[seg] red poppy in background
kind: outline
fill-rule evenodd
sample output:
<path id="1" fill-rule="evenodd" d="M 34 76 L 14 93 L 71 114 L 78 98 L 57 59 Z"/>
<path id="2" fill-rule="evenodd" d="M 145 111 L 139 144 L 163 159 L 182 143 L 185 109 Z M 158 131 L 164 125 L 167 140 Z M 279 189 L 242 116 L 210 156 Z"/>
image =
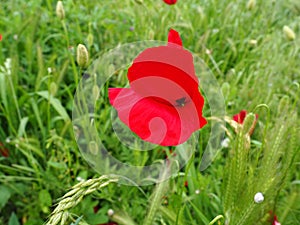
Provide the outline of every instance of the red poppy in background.
<path id="1" fill-rule="evenodd" d="M 0 41 L 2 41 L 2 35 L 0 33 Z"/>
<path id="2" fill-rule="evenodd" d="M 233 120 L 240 124 L 243 124 L 245 118 L 247 114 L 247 111 L 245 110 L 241 110 L 237 115 L 236 113 L 233 117 Z M 256 118 L 257 121 L 258 118 L 258 114 L 255 114 Z"/>
<path id="3" fill-rule="evenodd" d="M 237 114 L 236 114 L 233 116 L 233 120 L 240 124 L 243 124 L 245 118 L 247 114 L 247 111 L 246 110 L 242 110 Z M 258 116 L 259 115 L 255 114 L 256 118 L 249 132 L 250 136 L 253 132 L 257 122 Z"/>
<path id="4" fill-rule="evenodd" d="M 192 54 L 183 48 L 181 39 L 177 31 L 171 29 L 169 33 L 167 46 L 160 46 L 146 49 L 137 56 L 128 70 L 128 79 L 130 84 L 130 88 L 109 88 L 109 97 L 111 105 L 117 110 L 120 120 L 142 139 L 149 142 L 166 146 L 171 146 L 178 145 L 186 141 L 191 135 L 195 131 L 204 126 L 207 122 L 202 115 L 202 110 L 204 103 L 204 99 L 200 93 L 198 87 L 198 80 L 195 74 Z"/>
<path id="5" fill-rule="evenodd" d="M 247 111 L 245 110 L 241 110 L 237 115 L 236 113 L 233 117 L 233 120 L 240 124 L 243 124 L 245 118 L 247 114 Z"/>
<path id="6" fill-rule="evenodd" d="M 8 157 L 9 156 L 9 152 L 7 148 L 5 148 L 4 144 L 0 142 L 0 154 L 4 157 Z"/>
<path id="7" fill-rule="evenodd" d="M 167 4 L 172 5 L 176 3 L 178 1 L 176 0 L 162 0 Z"/>

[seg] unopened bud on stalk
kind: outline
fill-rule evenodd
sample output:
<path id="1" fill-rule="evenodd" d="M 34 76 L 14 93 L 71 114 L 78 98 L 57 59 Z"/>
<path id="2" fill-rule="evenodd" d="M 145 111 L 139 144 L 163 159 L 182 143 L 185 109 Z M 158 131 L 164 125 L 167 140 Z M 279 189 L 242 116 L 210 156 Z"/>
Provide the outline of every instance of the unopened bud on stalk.
<path id="1" fill-rule="evenodd" d="M 255 39 L 251 39 L 249 42 L 250 45 L 252 46 L 256 46 L 257 44 L 257 40 Z"/>
<path id="2" fill-rule="evenodd" d="M 154 39 L 154 36 L 155 34 L 153 30 L 150 30 L 149 33 L 149 39 L 152 40 Z"/>
<path id="3" fill-rule="evenodd" d="M 50 85 L 50 92 L 52 96 L 56 96 L 55 95 L 57 91 L 57 86 L 55 82 L 51 82 Z"/>
<path id="4" fill-rule="evenodd" d="M 113 209 L 109 209 L 107 212 L 108 216 L 111 216 L 109 217 L 113 216 L 114 212 L 114 210 Z"/>
<path id="5" fill-rule="evenodd" d="M 98 99 L 100 91 L 99 87 L 96 85 L 94 85 L 92 89 L 92 94 L 95 101 Z"/>
<path id="6" fill-rule="evenodd" d="M 222 91 L 223 96 L 226 98 L 228 98 L 228 96 L 230 92 L 230 84 L 228 82 L 224 82 L 222 85 L 221 89 Z"/>
<path id="7" fill-rule="evenodd" d="M 243 134 L 249 134 L 253 132 L 254 127 L 256 123 L 256 118 L 255 114 L 251 113 L 248 113 L 243 123 L 243 128 L 242 130 Z"/>
<path id="8" fill-rule="evenodd" d="M 93 41 L 94 39 L 93 34 L 89 33 L 87 37 L 87 42 L 89 47 L 93 45 Z"/>
<path id="9" fill-rule="evenodd" d="M 294 32 L 290 27 L 286 26 L 284 26 L 283 29 L 283 31 L 285 35 L 288 40 L 293 41 L 296 37 L 295 33 Z"/>
<path id="10" fill-rule="evenodd" d="M 88 148 L 91 154 L 92 153 L 93 155 L 97 155 L 99 151 L 98 145 L 95 141 L 91 141 L 90 143 L 89 141 Z"/>
<path id="11" fill-rule="evenodd" d="M 256 0 L 249 0 L 247 4 L 247 9 L 252 10 L 256 5 Z"/>
<path id="12" fill-rule="evenodd" d="M 62 1 L 58 1 L 56 7 L 56 14 L 59 19 L 63 20 L 65 17 L 65 13 Z"/>
<path id="13" fill-rule="evenodd" d="M 82 68 L 85 68 L 88 64 L 89 57 L 88 52 L 85 46 L 81 44 L 80 43 L 77 47 L 77 61 L 78 65 Z"/>
<path id="14" fill-rule="evenodd" d="M 261 192 L 257 192 L 254 197 L 255 204 L 256 203 L 260 203 L 264 201 L 264 197 L 262 193 Z"/>

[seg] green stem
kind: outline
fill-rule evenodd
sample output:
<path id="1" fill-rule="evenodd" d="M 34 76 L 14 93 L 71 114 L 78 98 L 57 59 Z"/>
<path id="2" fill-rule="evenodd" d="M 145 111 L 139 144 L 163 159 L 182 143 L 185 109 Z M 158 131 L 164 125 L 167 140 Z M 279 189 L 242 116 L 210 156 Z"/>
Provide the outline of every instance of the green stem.
<path id="1" fill-rule="evenodd" d="M 164 181 L 167 176 L 169 173 L 170 167 L 172 166 L 172 162 L 170 162 L 170 164 L 168 166 L 164 167 L 161 173 L 161 177 L 162 182 L 158 183 L 155 190 L 153 195 L 151 199 L 150 207 L 148 213 L 144 222 L 143 225 L 153 225 L 154 223 L 153 224 L 155 217 L 156 213 L 159 208 L 161 204 L 161 200 L 165 192 L 165 190 L 168 185 L 168 181 Z"/>
<path id="2" fill-rule="evenodd" d="M 221 219 L 225 220 L 224 219 L 224 216 L 223 215 L 219 215 L 215 217 L 209 224 L 209 225 L 213 225 L 214 224 Z"/>
<path id="3" fill-rule="evenodd" d="M 12 95 L 15 105 L 19 121 L 19 123 L 21 122 L 22 118 L 19 106 L 18 101 L 14 87 L 12 80 L 11 75 L 8 75 L 9 78 L 8 78 L 12 93 Z M 27 143 L 27 136 L 26 131 L 24 131 L 24 136 Z"/>
<path id="4" fill-rule="evenodd" d="M 71 62 L 73 72 L 74 76 L 75 84 L 77 88 L 78 82 L 78 73 L 75 62 L 74 57 L 73 58 L 69 51 L 68 50 L 68 56 Z M 65 20 L 60 21 L 62 22 L 62 26 L 65 34 L 67 45 L 67 50 L 70 46 L 70 43 L 68 31 L 65 21 Z"/>

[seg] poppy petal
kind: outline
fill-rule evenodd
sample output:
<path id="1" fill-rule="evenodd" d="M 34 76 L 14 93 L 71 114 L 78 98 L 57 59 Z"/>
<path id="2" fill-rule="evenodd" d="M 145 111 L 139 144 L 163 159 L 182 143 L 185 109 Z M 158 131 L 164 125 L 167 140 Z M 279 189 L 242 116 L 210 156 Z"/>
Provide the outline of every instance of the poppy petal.
<path id="1" fill-rule="evenodd" d="M 239 113 L 233 116 L 233 120 L 240 124 L 243 124 L 245 118 L 247 114 L 247 111 L 245 110 L 241 110 Z"/>
<path id="2" fill-rule="evenodd" d="M 142 139 L 149 142 L 166 146 L 171 146 L 180 144 L 186 141 L 192 133 L 206 124 L 206 120 L 201 116 L 199 120 L 199 110 L 202 110 L 202 105 L 198 108 L 194 106 L 193 102 L 188 103 L 183 107 L 176 107 L 164 104 L 151 97 L 143 98 L 131 89 L 127 88 L 122 89 L 118 88 L 109 89 L 109 97 L 113 106 L 117 109 L 120 120 L 124 123 L 135 133 Z M 130 101 L 124 101 L 125 99 Z"/>
<path id="3" fill-rule="evenodd" d="M 176 0 L 162 0 L 167 4 L 172 5 L 176 3 L 178 1 Z"/>
<path id="4" fill-rule="evenodd" d="M 169 94 L 175 97 L 169 101 L 174 101 L 174 99 L 185 97 L 178 93 L 178 89 L 184 90 L 188 96 L 192 96 L 193 93 L 198 90 L 198 79 L 195 74 L 192 55 L 186 50 L 163 46 L 152 48 L 147 49 L 137 56 L 132 65 L 128 70 L 128 79 L 133 90 L 143 96 L 148 96 L 155 92 L 157 96 L 166 95 L 166 89 L 160 85 L 157 85 L 159 81 L 158 80 L 166 79 L 170 81 L 169 83 L 176 83 L 180 88 L 173 89 L 172 93 Z M 147 77 L 152 77 L 152 82 L 149 83 L 149 80 L 145 79 Z M 158 77 L 156 81 L 154 77 Z"/>
<path id="5" fill-rule="evenodd" d="M 175 44 L 179 46 L 182 47 L 182 41 L 179 34 L 176 30 L 172 29 L 169 31 L 168 38 L 168 46 L 170 47 L 174 47 L 174 43 Z"/>

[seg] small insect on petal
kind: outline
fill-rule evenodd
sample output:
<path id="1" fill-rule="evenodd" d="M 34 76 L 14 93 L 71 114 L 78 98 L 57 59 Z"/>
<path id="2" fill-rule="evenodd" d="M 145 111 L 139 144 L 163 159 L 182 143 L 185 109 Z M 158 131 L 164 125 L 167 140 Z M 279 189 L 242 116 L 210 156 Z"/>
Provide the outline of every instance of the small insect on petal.
<path id="1" fill-rule="evenodd" d="M 264 197 L 262 193 L 260 192 L 259 192 L 255 194 L 254 199 L 255 203 L 260 203 L 264 201 Z"/>

